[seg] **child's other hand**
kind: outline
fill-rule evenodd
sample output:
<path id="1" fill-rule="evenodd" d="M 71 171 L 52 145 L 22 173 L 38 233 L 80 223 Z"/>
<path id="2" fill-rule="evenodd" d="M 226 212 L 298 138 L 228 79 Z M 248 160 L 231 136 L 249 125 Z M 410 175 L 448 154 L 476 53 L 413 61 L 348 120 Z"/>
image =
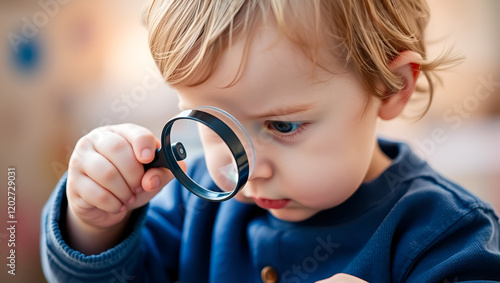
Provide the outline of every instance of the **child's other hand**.
<path id="1" fill-rule="evenodd" d="M 337 274 L 329 278 L 319 281 L 315 282 L 318 283 L 366 283 L 368 282 L 354 276 L 342 273 L 338 274 Z"/>
<path id="2" fill-rule="evenodd" d="M 97 128 L 79 140 L 70 158 L 67 185 L 68 212 L 66 217 L 69 242 L 74 248 L 87 253 L 95 253 L 113 246 L 124 230 L 131 211 L 146 204 L 165 185 L 174 178 L 171 172 L 164 168 L 152 168 L 144 172 L 143 164 L 151 162 L 154 157 L 155 149 L 160 147 L 160 143 L 150 131 L 145 128 L 131 124 L 122 124 Z"/>

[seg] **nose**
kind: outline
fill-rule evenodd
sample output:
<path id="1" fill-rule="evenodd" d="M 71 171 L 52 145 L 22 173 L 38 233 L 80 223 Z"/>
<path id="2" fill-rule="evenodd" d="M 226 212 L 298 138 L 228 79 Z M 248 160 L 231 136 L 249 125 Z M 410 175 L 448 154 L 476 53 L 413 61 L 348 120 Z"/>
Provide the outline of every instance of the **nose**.
<path id="1" fill-rule="evenodd" d="M 243 195 L 249 199 L 254 196 L 258 195 L 257 191 L 260 186 L 265 182 L 269 180 L 274 174 L 274 170 L 272 164 L 270 160 L 266 158 L 260 158 L 256 157 L 255 164 L 253 172 L 249 178 L 245 187 L 242 191 Z M 262 156 L 262 154 L 255 154 L 258 156 Z"/>
<path id="2" fill-rule="evenodd" d="M 260 179 L 268 179 L 272 177 L 274 173 L 274 170 L 272 160 L 273 155 L 272 154 L 272 150 L 270 150 L 270 144 L 261 144 L 258 140 L 254 142 L 255 157 L 254 155 L 255 162 L 253 172 L 249 178 L 249 182 Z"/>
<path id="3" fill-rule="evenodd" d="M 267 179 L 271 178 L 273 174 L 273 170 L 272 166 L 269 161 L 257 158 L 256 160 L 254 169 L 252 174 L 248 180 L 253 181 L 257 179 Z"/>

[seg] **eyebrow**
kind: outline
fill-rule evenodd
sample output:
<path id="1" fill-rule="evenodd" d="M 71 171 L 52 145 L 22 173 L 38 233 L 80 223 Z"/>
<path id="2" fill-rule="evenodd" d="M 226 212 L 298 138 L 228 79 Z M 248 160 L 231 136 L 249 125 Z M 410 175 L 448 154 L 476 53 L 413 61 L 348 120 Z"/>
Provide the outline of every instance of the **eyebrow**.
<path id="1" fill-rule="evenodd" d="M 260 114 L 257 115 L 260 117 L 275 117 L 286 116 L 303 112 L 307 111 L 315 107 L 311 104 L 302 104 L 300 105 L 284 105 L 277 107 L 276 107 L 272 110 L 266 113 Z"/>

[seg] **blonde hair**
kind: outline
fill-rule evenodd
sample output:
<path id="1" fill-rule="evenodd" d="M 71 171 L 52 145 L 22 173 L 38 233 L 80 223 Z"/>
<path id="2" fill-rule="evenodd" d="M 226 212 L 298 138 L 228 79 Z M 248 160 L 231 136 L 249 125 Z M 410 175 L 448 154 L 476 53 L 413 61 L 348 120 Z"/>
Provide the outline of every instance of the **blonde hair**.
<path id="1" fill-rule="evenodd" d="M 403 78 L 389 69 L 389 63 L 403 51 L 408 50 L 418 52 L 424 58 L 419 67 L 428 82 L 428 89 L 416 89 L 429 92 L 429 102 L 424 112 L 428 110 L 434 93 L 432 72 L 441 68 L 445 68 L 458 60 L 447 53 L 435 60 L 428 60 L 424 43 L 424 31 L 429 20 L 429 8 L 425 0 L 345 0 L 256 0 L 212 1 L 154 0 L 148 13 L 149 42 L 151 53 L 166 82 L 172 85 L 196 85 L 205 82 L 215 70 L 221 55 L 237 36 L 245 35 L 249 41 L 256 25 L 270 19 L 275 22 L 280 31 L 301 48 L 314 64 L 328 71 L 328 64 L 320 60 L 319 50 L 325 50 L 339 58 L 345 58 L 345 65 L 357 75 L 365 88 L 376 97 L 386 99 L 406 86 Z M 244 55 L 236 79 L 244 69 L 246 60 Z M 385 88 L 377 88 L 377 82 L 382 82 Z M 244 54 L 248 54 L 248 41 Z"/>

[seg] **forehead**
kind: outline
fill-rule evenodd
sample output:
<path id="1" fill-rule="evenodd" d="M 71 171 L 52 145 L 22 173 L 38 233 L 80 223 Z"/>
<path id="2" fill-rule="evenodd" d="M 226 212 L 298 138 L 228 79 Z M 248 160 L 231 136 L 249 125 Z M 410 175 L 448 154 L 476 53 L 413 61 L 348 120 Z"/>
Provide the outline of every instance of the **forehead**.
<path id="1" fill-rule="evenodd" d="M 191 108 L 205 104 L 227 107 L 242 104 L 247 108 L 266 107 L 262 102 L 287 105 L 287 101 L 295 99 L 297 103 L 305 103 L 309 100 L 307 94 L 313 89 L 323 87 L 338 77 L 346 74 L 347 72 L 338 61 L 329 54 L 328 56 L 329 70 L 327 71 L 315 65 L 299 46 L 292 42 L 272 25 L 261 25 L 255 29 L 255 33 L 251 40 L 247 38 L 241 38 L 235 41 L 233 45 L 223 52 L 217 68 L 207 81 L 195 86 L 175 86 L 178 92 L 182 108 Z M 242 58 L 247 59 L 242 63 Z M 244 108 L 237 111 L 244 111 Z"/>

